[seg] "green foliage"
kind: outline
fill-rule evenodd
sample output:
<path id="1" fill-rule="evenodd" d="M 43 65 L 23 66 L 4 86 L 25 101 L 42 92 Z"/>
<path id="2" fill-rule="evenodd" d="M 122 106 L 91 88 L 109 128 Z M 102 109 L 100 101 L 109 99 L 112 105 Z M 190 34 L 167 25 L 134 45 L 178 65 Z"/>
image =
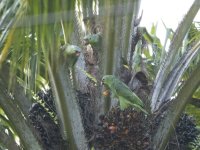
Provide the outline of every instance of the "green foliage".
<path id="1" fill-rule="evenodd" d="M 188 34 L 188 45 L 190 45 L 196 41 L 200 40 L 200 30 L 199 32 L 200 28 L 200 23 L 199 22 L 195 22 L 191 25 L 190 30 Z"/>
<path id="2" fill-rule="evenodd" d="M 154 80 L 159 68 L 160 68 L 162 60 L 162 59 L 166 53 L 166 45 L 163 46 L 161 43 L 160 39 L 156 36 L 157 27 L 153 24 L 151 30 L 150 34 L 145 27 L 141 27 L 140 26 L 139 31 L 142 36 L 142 39 L 138 42 L 134 56 L 133 61 L 133 68 L 136 70 L 136 72 L 142 70 L 142 69 L 145 70 L 146 69 L 151 80 Z M 167 42 L 167 40 L 169 40 L 171 35 L 167 33 L 166 36 L 165 42 Z M 145 68 L 142 68 L 142 64 L 145 64 Z M 170 29 L 166 29 L 166 31 L 168 30 Z M 137 69 L 134 68 L 139 68 Z"/>
<path id="3" fill-rule="evenodd" d="M 138 12 L 139 1 L 134 1 L 130 0 L 126 1 L 114 0 L 110 1 L 104 0 L 90 0 L 86 1 L 82 0 L 56 0 L 52 1 L 48 0 L 43 1 L 41 0 L 2 0 L 0 3 L 0 14 L 1 18 L 0 27 L 1 32 L 0 39 L 0 66 L 9 65 L 8 79 L 0 76 L 0 85 L 6 85 L 4 88 L 5 93 L 0 91 L 0 101 L 2 105 L 0 111 L 0 124 L 14 136 L 19 136 L 22 144 L 28 146 L 26 139 L 20 127 L 22 125 L 26 126 L 27 133 L 32 131 L 27 125 L 23 117 L 27 118 L 28 107 L 32 100 L 33 94 L 47 86 L 51 86 L 54 92 L 55 101 L 64 136 L 68 137 L 69 144 L 71 149 L 75 149 L 83 144 L 86 150 L 87 142 L 84 137 L 82 122 L 76 101 L 75 88 L 77 88 L 72 80 L 77 80 L 78 76 L 75 71 L 71 71 L 73 78 L 66 67 L 73 67 L 79 58 L 74 56 L 79 56 L 85 49 L 81 42 L 84 39 L 93 49 L 93 54 L 97 54 L 98 61 L 85 69 L 83 66 L 77 67 L 77 71 L 81 74 L 79 76 L 85 75 L 90 80 L 84 84 L 84 88 L 90 85 L 90 92 L 96 93 L 94 101 L 97 104 L 94 109 L 103 110 L 98 106 L 103 106 L 104 102 L 101 94 L 102 88 L 99 83 L 101 78 L 104 74 L 113 74 L 118 76 L 119 69 L 121 64 L 120 57 L 127 58 L 130 43 L 129 42 L 130 34 L 133 25 L 131 23 Z M 166 45 L 167 41 L 171 41 L 174 34 L 172 30 L 166 27 L 166 37 L 163 46 L 156 34 L 157 30 L 156 25 L 152 25 L 150 33 L 143 27 L 138 27 L 141 38 L 137 44 L 134 53 L 132 66 L 134 72 L 143 71 L 146 73 L 151 81 L 155 80 L 167 54 Z M 143 107 L 142 101 L 133 93 L 129 90 L 127 86 L 120 81 L 116 79 L 115 80 L 118 85 L 111 86 L 111 83 L 106 83 L 114 94 L 119 98 L 121 107 L 125 108 L 128 106 L 132 106 L 146 113 Z M 173 48 L 173 60 L 166 71 L 166 75 L 169 73 L 178 60 L 182 57 L 189 48 L 192 48 L 199 39 L 199 23 L 192 25 L 185 43 L 184 49 L 180 49 L 180 40 L 177 47 Z M 190 76 L 190 72 L 195 69 L 200 57 L 198 57 L 190 63 L 190 66 L 184 76 L 181 76 L 182 81 L 186 81 Z M 22 124 L 13 123 L 18 113 L 21 118 Z M 14 100 L 7 105 L 3 105 L 6 98 Z M 175 86 L 175 91 L 177 86 L 182 87 L 182 82 L 177 82 Z M 198 89 L 193 97 L 199 97 L 200 90 Z M 15 117 L 7 114 L 16 110 Z M 18 88 L 18 82 L 24 88 L 22 89 Z M 83 65 L 85 60 L 82 59 L 80 64 Z M 90 35 L 84 36 L 86 32 Z M 29 96 L 25 96 L 24 91 Z M 106 103 L 108 109 L 110 105 Z M 65 49 L 61 50 L 62 45 Z M 64 61 L 67 66 L 63 65 Z M 3 79 L 7 79 L 5 83 Z M 94 112 L 97 117 L 99 115 Z"/>
<path id="4" fill-rule="evenodd" d="M 0 38 L 1 44 L 0 42 L 1 47 L 3 47 L 0 51 L 1 52 L 0 59 L 0 65 L 4 65 L 6 63 L 5 61 L 9 62 L 10 71 L 9 76 L 10 83 L 9 83 L 11 91 L 21 90 L 19 89 L 14 89 L 16 82 L 21 84 L 25 88 L 20 91 L 21 92 L 27 91 L 26 92 L 29 96 L 29 102 L 31 101 L 32 91 L 36 92 L 42 88 L 44 88 L 49 81 L 49 74 L 50 68 L 47 66 L 51 66 L 51 70 L 52 69 L 59 68 L 59 57 L 61 53 L 60 47 L 62 43 L 59 42 L 64 38 L 60 35 L 61 31 L 65 36 L 66 41 L 69 42 L 72 35 L 71 34 L 73 30 L 73 21 L 71 21 L 74 16 L 70 14 L 69 16 L 67 12 L 73 12 L 75 7 L 75 1 L 70 1 L 70 3 L 61 0 L 55 1 L 47 1 L 33 0 L 29 1 L 25 0 L 19 0 L 15 1 L 9 1 L 9 7 L 7 7 L 7 3 L 5 1 L 1 1 L 1 6 L 11 11 L 1 11 L 3 19 L 0 25 L 0 29 L 5 28 Z M 18 124 L 14 124 L 14 128 L 16 128 L 17 133 L 25 147 L 25 149 L 29 149 L 27 144 L 25 140 L 28 142 L 29 140 L 23 139 L 23 134 L 18 129 L 22 128 Z M 28 116 L 28 112 L 21 111 L 20 113 L 26 117 Z M 26 108 L 19 108 L 25 111 L 29 109 L 30 105 L 27 105 Z M 5 87 L 5 92 L 10 90 Z M 27 99 L 22 99 L 21 101 L 22 103 Z M 9 117 L 8 115 L 9 121 L 14 121 Z M 13 100 L 17 99 L 14 95 Z M 18 121 L 24 123 L 23 120 Z M 35 143 L 33 141 L 30 146 Z M 10 22 L 9 21 L 13 24 L 6 24 Z M 35 145 L 36 150 L 38 145 Z M 16 108 L 18 104 L 16 101 Z M 30 134 L 30 140 L 31 138 L 32 134 Z M 16 119 L 21 117 L 15 117 Z M 8 112 L 6 110 L 6 115 Z M 12 25 L 11 29 L 10 25 Z M 74 64 L 75 62 L 71 63 Z M 80 48 L 79 51 L 80 54 Z"/>
<path id="5" fill-rule="evenodd" d="M 195 92 L 193 95 L 194 98 L 200 98 L 200 86 Z"/>
<path id="6" fill-rule="evenodd" d="M 199 108 L 194 106 L 195 105 L 188 104 L 186 107 L 185 111 L 194 117 L 196 122 L 197 126 L 200 126 L 200 113 Z"/>
<path id="7" fill-rule="evenodd" d="M 200 134 L 198 135 L 196 140 L 190 143 L 189 142 L 188 149 L 195 150 L 199 150 L 200 146 Z"/>
<path id="8" fill-rule="evenodd" d="M 12 126 L 9 121 L 8 118 L 2 109 L 0 109 L 0 132 L 5 132 L 7 129 L 9 133 L 13 138 L 14 141 L 14 136 L 18 136 L 15 134 L 17 133 L 13 131 Z"/>

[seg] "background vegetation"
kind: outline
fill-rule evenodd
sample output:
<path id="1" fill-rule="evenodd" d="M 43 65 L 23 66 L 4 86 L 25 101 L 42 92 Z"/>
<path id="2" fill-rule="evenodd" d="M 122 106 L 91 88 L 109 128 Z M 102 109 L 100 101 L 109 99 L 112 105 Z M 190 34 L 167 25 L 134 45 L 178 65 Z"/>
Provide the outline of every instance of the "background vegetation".
<path id="1" fill-rule="evenodd" d="M 117 105 L 115 99 L 111 96 L 103 96 L 104 87 L 100 84 L 103 76 L 107 74 L 112 74 L 118 77 L 123 81 L 142 99 L 145 104 L 145 109 L 150 113 L 145 119 L 144 115 L 137 121 L 143 124 L 147 124 L 152 121 L 158 116 L 163 116 L 147 144 L 153 149 L 164 149 L 166 146 L 177 122 L 187 103 L 194 105 L 199 107 L 200 90 L 200 64 L 199 60 L 200 40 L 199 23 L 194 23 L 193 20 L 200 7 L 200 0 L 195 0 L 191 7 L 176 30 L 175 32 L 166 27 L 166 38 L 164 46 L 161 44 L 159 39 L 156 35 L 156 25 L 153 25 L 151 31 L 148 32 L 145 27 L 140 27 L 139 24 L 143 14 L 138 14 L 140 4 L 140 0 L 86 0 L 58 0 L 54 1 L 48 0 L 44 1 L 40 0 L 0 0 L 0 14 L 1 18 L 0 25 L 0 105 L 0 149 L 47 149 L 47 145 L 54 145 L 50 149 L 101 149 L 94 144 L 96 143 L 91 141 L 95 141 L 94 133 L 95 128 L 99 122 L 99 115 L 112 113 L 112 107 L 116 108 Z M 61 59 L 62 54 L 61 47 L 65 44 L 70 44 L 79 46 L 82 50 L 82 54 L 74 67 L 70 68 L 65 65 L 65 61 Z M 84 37 L 91 34 L 96 36 L 100 39 L 94 44 L 84 45 Z M 53 101 L 52 108 L 43 97 L 51 91 L 53 91 L 48 97 L 53 96 L 49 101 Z M 54 139 L 59 139 L 59 141 L 52 140 L 50 132 L 61 133 Z M 169 50 L 166 46 L 167 41 L 170 41 Z M 139 76 L 137 85 L 135 80 Z M 190 111 L 191 105 L 186 108 Z M 141 116 L 136 115 L 136 120 Z M 48 120 L 45 116 L 49 116 Z M 109 131 L 111 126 L 108 126 Z"/>

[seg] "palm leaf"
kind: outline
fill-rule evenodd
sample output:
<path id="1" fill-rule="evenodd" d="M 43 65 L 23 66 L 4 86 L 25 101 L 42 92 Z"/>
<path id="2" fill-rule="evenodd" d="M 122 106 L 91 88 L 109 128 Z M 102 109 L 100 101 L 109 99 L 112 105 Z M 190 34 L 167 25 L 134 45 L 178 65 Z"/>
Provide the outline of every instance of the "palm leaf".
<path id="1" fill-rule="evenodd" d="M 172 40 L 170 45 L 168 54 L 165 56 L 165 60 L 164 58 L 163 61 L 158 73 L 157 74 L 154 84 L 151 100 L 151 105 L 152 111 L 158 110 L 159 104 L 157 104 L 159 100 L 158 97 L 159 97 L 159 93 L 161 93 L 161 90 L 166 79 L 166 78 L 170 71 L 173 66 L 174 61 L 173 61 L 178 51 L 185 36 L 195 16 L 199 9 L 199 1 L 197 0 L 195 0 L 190 9 L 183 19 L 183 20 L 177 29 Z"/>

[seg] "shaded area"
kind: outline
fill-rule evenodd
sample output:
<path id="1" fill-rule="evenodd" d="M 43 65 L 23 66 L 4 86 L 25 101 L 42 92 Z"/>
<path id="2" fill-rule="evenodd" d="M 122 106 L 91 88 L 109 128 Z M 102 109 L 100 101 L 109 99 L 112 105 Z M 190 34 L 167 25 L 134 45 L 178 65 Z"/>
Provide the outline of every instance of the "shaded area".
<path id="1" fill-rule="evenodd" d="M 94 114 L 92 108 L 93 103 L 91 101 L 91 96 L 87 93 L 82 93 L 79 91 L 77 91 L 78 103 L 81 110 L 81 114 L 86 134 L 87 139 L 90 146 L 94 146 L 98 150 L 151 150 L 151 140 L 157 128 L 164 118 L 166 108 L 164 108 L 157 114 L 146 116 L 142 113 L 137 112 L 131 108 L 126 109 L 123 111 L 117 107 L 113 107 L 107 114 L 99 116 L 99 120 L 98 124 L 94 122 Z M 60 130 L 60 126 L 56 118 L 55 107 L 51 90 L 41 91 L 38 94 L 40 99 L 40 103 L 33 103 L 30 109 L 29 114 L 29 118 L 36 130 L 36 134 L 40 142 L 43 145 L 44 149 L 52 150 L 61 149 L 66 149 L 67 143 L 62 137 Z M 176 132 L 171 137 L 165 150 L 177 149 L 186 150 L 188 149 L 188 144 L 195 141 L 198 137 L 199 132 L 196 127 L 195 121 L 192 117 L 183 112 L 178 123 L 174 130 Z"/>
<path id="2" fill-rule="evenodd" d="M 29 116 L 29 118 L 32 124 L 37 132 L 34 134 L 36 134 L 38 139 L 42 145 L 45 150 L 53 150 L 57 149 L 64 150 L 66 146 L 66 140 L 65 142 L 61 135 L 59 124 L 58 124 L 53 120 L 54 118 L 46 111 L 44 107 L 38 103 L 33 103 L 30 109 Z"/>
<path id="3" fill-rule="evenodd" d="M 196 139 L 197 139 L 200 132 L 199 131 L 197 128 L 194 118 L 186 113 L 182 113 L 176 126 L 175 128 L 174 126 L 174 132 L 171 136 L 167 145 L 165 149 L 167 150 L 171 150 L 175 149 L 179 150 L 190 150 L 189 145 L 191 144 L 189 143 L 193 143 L 195 147 L 196 144 L 194 143 Z M 164 118 L 165 116 L 165 111 L 156 116 L 152 119 L 152 129 L 151 134 L 154 135 L 154 134 L 157 130 L 157 128 L 160 124 Z"/>
<path id="4" fill-rule="evenodd" d="M 169 143 L 167 147 L 167 150 L 172 150 L 170 149 L 178 148 L 182 150 L 188 150 L 188 144 L 191 142 L 195 141 L 195 140 L 200 132 L 196 129 L 195 121 L 192 117 L 185 113 L 183 113 L 179 120 L 179 121 L 176 127 L 175 132 L 171 139 L 170 139 Z"/>
<path id="5" fill-rule="evenodd" d="M 145 119 L 145 117 L 143 113 L 139 113 L 130 108 L 126 109 L 122 111 L 118 108 L 112 108 L 108 113 L 108 114 L 104 116 L 100 116 L 100 122 L 98 125 L 98 127 L 95 132 L 95 136 L 93 141 L 96 148 L 99 149 L 105 150 L 118 149 L 123 150 L 127 149 L 134 150 L 140 150 L 149 149 L 150 143 L 149 144 L 150 139 L 149 130 L 148 119 Z"/>

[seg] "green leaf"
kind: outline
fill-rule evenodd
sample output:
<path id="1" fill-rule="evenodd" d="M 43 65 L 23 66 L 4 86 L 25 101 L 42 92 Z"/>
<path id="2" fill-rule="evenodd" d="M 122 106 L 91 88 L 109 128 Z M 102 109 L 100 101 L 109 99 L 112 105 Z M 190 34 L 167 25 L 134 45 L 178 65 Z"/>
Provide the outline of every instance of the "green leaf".
<path id="1" fill-rule="evenodd" d="M 194 98 L 196 98 L 200 99 L 200 86 L 195 92 L 193 95 Z"/>
<path id="2" fill-rule="evenodd" d="M 157 26 L 157 24 L 155 25 L 156 24 L 152 24 L 151 31 L 150 30 L 151 35 L 156 36 Z"/>

